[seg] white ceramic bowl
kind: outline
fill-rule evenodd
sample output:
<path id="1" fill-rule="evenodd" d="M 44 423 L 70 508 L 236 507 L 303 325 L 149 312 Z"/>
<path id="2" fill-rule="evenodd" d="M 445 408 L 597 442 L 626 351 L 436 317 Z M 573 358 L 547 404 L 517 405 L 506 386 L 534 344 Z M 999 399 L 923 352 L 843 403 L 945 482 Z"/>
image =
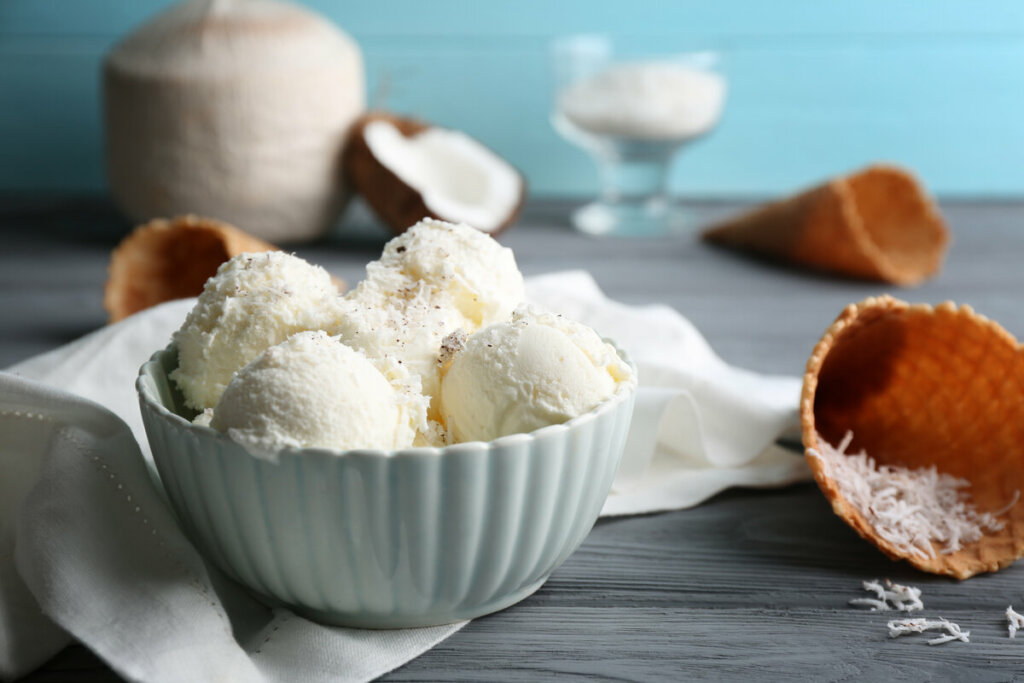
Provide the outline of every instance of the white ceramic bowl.
<path id="1" fill-rule="evenodd" d="M 159 474 L 172 504 L 187 533 L 210 560 L 235 579 L 271 603 L 281 603 L 319 622 L 376 629 L 444 624 L 500 610 L 531 595 L 582 542 L 596 520 L 615 476 L 630 422 L 635 391 L 621 391 L 595 409 L 568 422 L 487 442 L 464 443 L 442 448 L 413 448 L 394 451 L 305 449 L 280 451 L 277 463 L 255 457 L 223 433 L 190 423 L 179 392 L 167 376 L 178 363 L 174 346 L 158 352 L 140 370 L 137 386 L 145 426 Z"/>

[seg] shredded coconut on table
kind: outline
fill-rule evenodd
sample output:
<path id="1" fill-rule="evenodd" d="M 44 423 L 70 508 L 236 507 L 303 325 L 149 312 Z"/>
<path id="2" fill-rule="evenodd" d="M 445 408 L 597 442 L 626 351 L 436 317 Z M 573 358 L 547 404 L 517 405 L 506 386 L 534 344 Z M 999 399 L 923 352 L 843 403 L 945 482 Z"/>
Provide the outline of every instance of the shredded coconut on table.
<path id="1" fill-rule="evenodd" d="M 930 630 L 946 630 L 946 634 L 926 641 L 928 645 L 939 645 L 955 640 L 959 640 L 963 642 L 969 642 L 970 631 L 962 631 L 958 625 L 943 618 L 932 620 L 924 618 L 914 618 L 910 619 L 894 620 L 888 622 L 889 638 L 896 638 L 903 635 L 921 633 Z"/>
<path id="2" fill-rule="evenodd" d="M 995 518 L 1014 506 L 1020 497 L 1018 490 L 1005 508 L 993 513 L 981 513 L 968 500 L 968 494 L 961 490 L 971 485 L 969 481 L 939 472 L 933 467 L 913 469 L 888 465 L 876 466 L 876 462 L 863 451 L 847 455 L 846 450 L 853 438 L 852 432 L 847 432 L 839 447 L 834 447 L 818 434 L 820 450 L 808 449 L 806 453 L 822 462 L 826 475 L 836 482 L 843 497 L 859 511 L 882 538 L 905 553 L 924 558 L 935 558 L 933 542 L 942 544 L 941 554 L 955 553 L 966 543 L 978 541 L 986 531 L 1000 531 L 1005 524 Z"/>
<path id="3" fill-rule="evenodd" d="M 1008 606 L 1005 613 L 1008 623 L 1009 638 L 1015 639 L 1015 635 L 1018 630 L 1024 627 L 1024 615 L 1022 615 L 1013 610 L 1012 606 Z"/>
<path id="4" fill-rule="evenodd" d="M 876 598 L 859 598 L 848 601 L 850 605 L 871 607 L 871 611 L 885 611 L 894 610 L 910 612 L 923 609 L 924 605 L 920 598 L 922 592 L 919 588 L 895 584 L 886 578 L 884 587 L 878 580 L 861 582 L 864 590 L 875 593 Z"/>

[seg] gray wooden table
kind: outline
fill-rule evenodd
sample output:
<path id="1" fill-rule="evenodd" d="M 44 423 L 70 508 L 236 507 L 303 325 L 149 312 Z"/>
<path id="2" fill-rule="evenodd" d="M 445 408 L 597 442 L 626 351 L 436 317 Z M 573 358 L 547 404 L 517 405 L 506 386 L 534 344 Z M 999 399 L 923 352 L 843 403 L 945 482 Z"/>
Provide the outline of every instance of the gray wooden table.
<path id="1" fill-rule="evenodd" d="M 1003 613 L 1008 604 L 1024 607 L 1024 564 L 961 583 L 924 574 L 885 558 L 835 518 L 815 486 L 806 484 L 780 490 L 728 492 L 693 510 L 599 522 L 581 549 L 533 597 L 503 612 L 477 620 L 429 652 L 387 676 L 386 680 L 543 680 L 553 678 L 636 680 L 961 680 L 984 681 L 1024 680 L 1024 639 L 1008 640 Z M 530 205 L 521 223 L 504 235 L 526 275 L 576 267 L 589 270 L 610 296 L 629 303 L 665 302 L 689 317 L 727 361 L 763 372 L 799 374 L 816 339 L 846 303 L 888 291 L 908 300 L 936 303 L 945 299 L 968 303 L 1024 339 L 1024 203 L 945 204 L 955 239 L 943 274 L 918 289 L 896 291 L 878 284 L 839 280 L 777 267 L 711 249 L 688 236 L 644 241 L 595 240 L 575 234 L 567 227 L 568 206 L 559 202 Z M 0 367 L 67 342 L 105 323 L 100 298 L 109 250 L 127 227 L 104 202 L 6 197 L 0 207 Z M 848 599 L 861 596 L 860 581 L 884 577 L 922 587 L 928 616 L 945 616 L 971 631 L 971 642 L 929 647 L 921 637 L 888 640 L 885 624 L 891 615 L 848 608 Z M 361 278 L 363 265 L 378 254 L 385 233 L 366 228 L 294 250 L 354 283 Z M 71 647 L 27 681 L 105 681 L 117 678 L 81 647 Z M 742 204 L 702 204 L 693 207 L 695 225 L 742 209 Z"/>

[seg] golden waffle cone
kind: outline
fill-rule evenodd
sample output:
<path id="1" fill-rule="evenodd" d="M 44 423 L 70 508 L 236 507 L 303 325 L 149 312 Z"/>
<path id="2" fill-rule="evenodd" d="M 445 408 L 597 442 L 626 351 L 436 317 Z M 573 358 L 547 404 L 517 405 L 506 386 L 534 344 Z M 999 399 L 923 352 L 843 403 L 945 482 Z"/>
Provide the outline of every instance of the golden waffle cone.
<path id="1" fill-rule="evenodd" d="M 112 323 L 141 310 L 165 301 L 195 296 L 201 292 L 207 279 L 214 274 L 221 263 L 240 253 L 270 251 L 278 248 L 228 224 L 209 219 L 189 215 L 170 219 L 156 219 L 135 229 L 112 253 L 104 295 L 104 304 Z"/>
<path id="2" fill-rule="evenodd" d="M 978 512 L 998 512 L 1024 490 L 1024 353 L 1015 339 L 998 324 L 974 313 L 970 307 L 943 303 L 937 307 L 910 305 L 885 295 L 848 306 L 821 338 L 808 361 L 801 402 L 803 446 L 819 450 L 818 435 L 836 446 L 850 429 L 854 438 L 848 452 L 864 450 L 880 465 L 900 465 L 911 469 L 935 465 L 938 470 L 972 482 L 966 491 Z M 837 515 L 893 559 L 904 559 L 923 571 L 963 578 L 1005 567 L 1024 554 L 1024 501 L 998 518 L 1006 524 L 1001 531 L 987 531 L 982 539 L 944 556 L 935 545 L 935 558 L 922 558 L 908 554 L 887 542 L 845 498 L 816 457 L 807 457 L 812 473 Z"/>
<path id="3" fill-rule="evenodd" d="M 940 213 L 911 174 L 896 167 L 873 166 L 862 171 L 835 179 L 790 198 L 762 206 L 749 213 L 711 228 L 703 233 L 703 238 L 713 243 L 847 276 L 884 281 L 900 285 L 916 285 L 939 270 L 949 241 L 949 235 Z"/>

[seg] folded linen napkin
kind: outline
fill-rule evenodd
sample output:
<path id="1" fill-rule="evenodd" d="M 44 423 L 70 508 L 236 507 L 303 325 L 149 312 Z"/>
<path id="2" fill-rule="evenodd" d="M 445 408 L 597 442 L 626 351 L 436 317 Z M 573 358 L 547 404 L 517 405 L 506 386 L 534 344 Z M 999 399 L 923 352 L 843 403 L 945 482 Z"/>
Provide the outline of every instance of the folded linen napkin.
<path id="1" fill-rule="evenodd" d="M 386 632 L 320 626 L 286 610 L 266 608 L 206 564 L 178 528 L 159 487 L 133 389 L 137 369 L 154 350 L 164 347 L 195 301 L 186 300 L 160 305 L 0 373 L 0 468 L 0 679 L 31 671 L 75 637 L 131 680 L 368 681 L 423 653 L 465 624 Z M 690 507 L 731 486 L 777 486 L 808 478 L 803 459 L 773 445 L 778 436 L 795 429 L 800 380 L 768 377 L 733 368 L 717 357 L 696 329 L 673 309 L 663 306 L 631 307 L 608 300 L 587 273 L 569 272 L 528 279 L 529 300 L 590 325 L 625 348 L 641 372 L 637 405 L 622 467 L 602 515 L 624 515 Z"/>

